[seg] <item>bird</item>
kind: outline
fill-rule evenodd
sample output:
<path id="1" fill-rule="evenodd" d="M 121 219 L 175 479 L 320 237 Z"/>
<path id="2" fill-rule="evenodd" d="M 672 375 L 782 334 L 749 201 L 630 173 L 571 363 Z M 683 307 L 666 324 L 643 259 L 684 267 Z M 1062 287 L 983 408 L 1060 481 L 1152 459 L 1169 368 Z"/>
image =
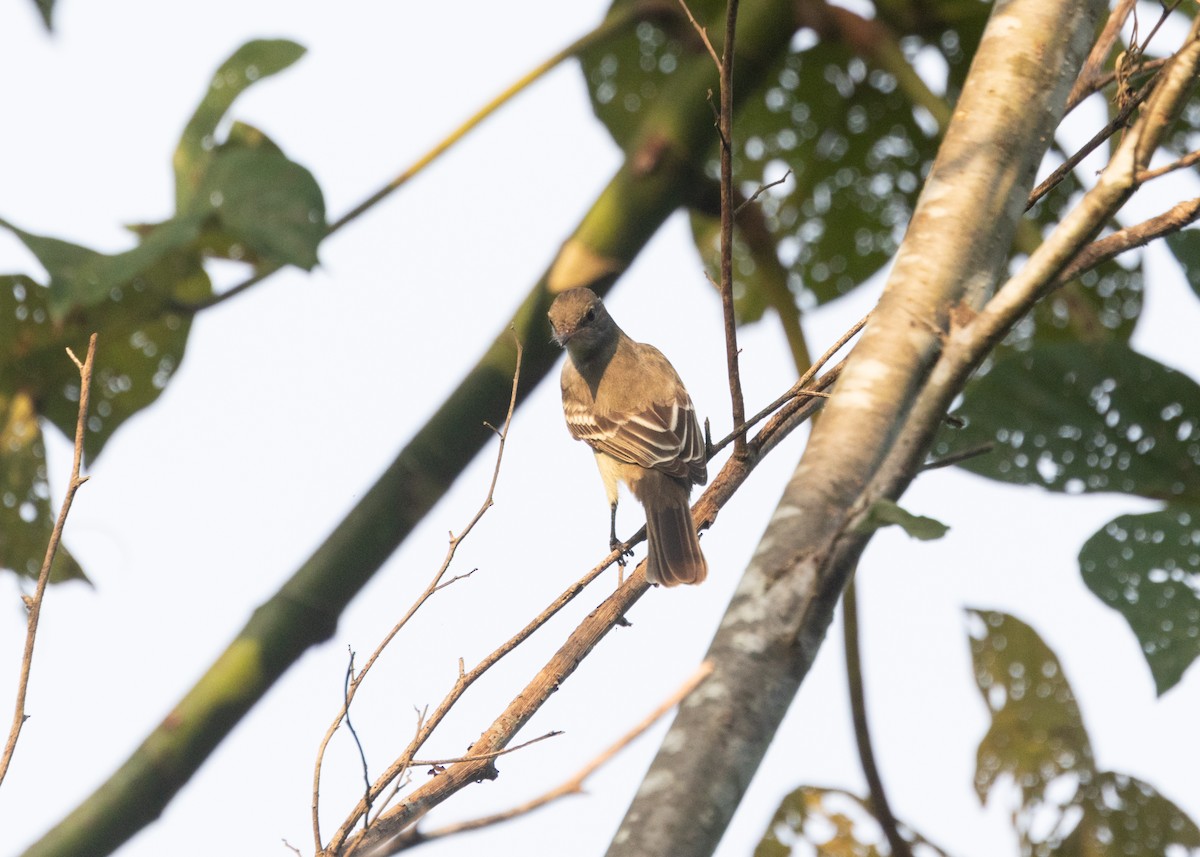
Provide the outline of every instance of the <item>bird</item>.
<path id="1" fill-rule="evenodd" d="M 561 382 L 564 417 L 571 436 L 592 448 L 611 510 L 610 548 L 624 547 L 615 534 L 619 483 L 623 482 L 645 509 L 648 549 L 646 580 L 666 586 L 701 583 L 707 577 L 707 564 L 699 545 L 689 505 L 691 486 L 707 482 L 706 447 L 689 394 L 675 369 L 657 347 L 632 340 L 615 322 L 598 296 L 588 288 L 572 288 L 557 295 L 548 312 L 554 342 L 567 351 Z"/>

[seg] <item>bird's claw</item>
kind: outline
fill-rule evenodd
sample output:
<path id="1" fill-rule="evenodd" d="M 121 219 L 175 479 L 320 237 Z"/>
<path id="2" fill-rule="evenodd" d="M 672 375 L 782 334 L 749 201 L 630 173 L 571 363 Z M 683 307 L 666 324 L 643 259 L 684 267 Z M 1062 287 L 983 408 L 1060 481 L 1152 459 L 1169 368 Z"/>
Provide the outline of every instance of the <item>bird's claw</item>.
<path id="1" fill-rule="evenodd" d="M 632 557 L 634 552 L 631 547 L 617 539 L 610 539 L 610 550 L 619 551 L 617 561 L 619 566 L 623 568 L 627 562 L 627 558 Z"/>

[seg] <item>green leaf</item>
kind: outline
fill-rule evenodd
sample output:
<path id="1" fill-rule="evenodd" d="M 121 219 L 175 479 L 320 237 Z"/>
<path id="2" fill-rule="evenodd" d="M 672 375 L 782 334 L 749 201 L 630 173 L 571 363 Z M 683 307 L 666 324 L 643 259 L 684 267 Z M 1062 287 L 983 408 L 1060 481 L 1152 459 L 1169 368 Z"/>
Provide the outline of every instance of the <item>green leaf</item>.
<path id="1" fill-rule="evenodd" d="M 50 276 L 49 307 L 55 318 L 60 319 L 70 310 L 92 306 L 109 299 L 115 291 L 158 263 L 164 256 L 194 241 L 199 233 L 199 218 L 185 217 L 171 220 L 159 225 L 145 235 L 141 243 L 133 249 L 114 255 L 105 254 L 57 238 L 35 235 L 1 220 L 0 224 L 14 232 L 38 259 Z"/>
<path id="2" fill-rule="evenodd" d="M 306 51 L 303 47 L 289 40 L 253 40 L 241 46 L 216 72 L 204 97 L 186 126 L 176 150 L 174 158 L 177 210 L 185 210 L 192 195 L 202 179 L 217 143 L 215 138 L 218 126 L 236 98 L 252 84 L 287 68 L 299 59 Z"/>
<path id="3" fill-rule="evenodd" d="M 1200 387 L 1190 378 L 1134 351 L 1123 343 L 1040 345 L 1025 353 L 1002 355 L 987 374 L 970 381 L 957 414 L 964 427 L 944 430 L 934 448 L 936 458 L 994 441 L 992 453 L 971 458 L 959 465 L 988 478 L 1019 484 L 1033 484 L 1068 493 L 1114 491 L 1173 501 L 1200 502 Z"/>
<path id="4" fill-rule="evenodd" d="M 1078 554 L 1083 581 L 1103 601 L 1123 615 L 1136 636 L 1152 673 L 1159 696 L 1173 687 L 1200 653 L 1200 505 L 1173 504 L 1158 512 L 1117 517 L 1089 539 Z"/>
<path id="5" fill-rule="evenodd" d="M 63 348 L 69 346 L 80 353 L 92 331 L 99 334 L 85 447 L 89 459 L 97 456 L 114 431 L 127 419 L 157 399 L 182 360 L 191 324 L 191 315 L 173 310 L 172 301 L 192 303 L 212 295 L 211 285 L 197 254 L 171 253 L 130 282 L 114 290 L 107 300 L 56 325 L 50 322 L 48 289 L 25 277 L 0 277 L 0 394 L 29 391 L 41 412 L 68 437 L 74 437 L 79 389 L 77 368 L 64 356 Z"/>
<path id="6" fill-rule="evenodd" d="M 684 72 L 684 68 L 695 65 L 699 73 L 708 75 L 715 94 L 717 72 L 695 30 L 682 14 L 663 15 L 658 21 L 640 21 L 632 32 L 608 40 L 583 52 L 580 58 L 594 112 L 622 149 L 633 145 L 649 109 L 662 91 L 672 89 L 673 78 Z M 717 24 L 723 17 L 724 4 L 718 0 L 696 0 L 687 5 L 698 21 L 707 23 L 710 38 L 719 39 L 724 29 Z M 635 4 L 637 0 L 616 0 L 610 10 L 611 14 Z M 703 65 L 691 64 L 691 59 L 703 58 Z M 704 92 L 704 86 L 698 86 L 692 92 Z"/>
<path id="7" fill-rule="evenodd" d="M 754 852 L 754 857 L 785 857 L 794 853 L 815 853 L 821 857 L 880 857 L 881 853 L 875 843 L 879 840 L 878 827 L 865 800 L 843 790 L 801 786 L 784 797 L 767 830 Z M 909 842 L 916 842 L 909 831 L 901 830 Z"/>
<path id="8" fill-rule="evenodd" d="M 776 243 L 778 256 L 790 273 L 791 289 L 801 296 L 801 304 L 824 303 L 852 290 L 878 271 L 893 257 L 910 217 L 922 178 L 937 149 L 932 128 L 924 130 L 918 125 L 912 105 L 890 74 L 871 68 L 845 44 L 829 40 L 787 55 L 760 96 L 748 99 L 735 118 L 735 173 L 746 195 L 780 178 L 790 168 L 791 176 L 782 186 L 768 190 L 756 202 Z M 709 174 L 715 175 L 715 161 L 709 165 Z"/>
<path id="9" fill-rule="evenodd" d="M 232 148 L 217 153 L 205 175 L 192 210 L 210 212 L 234 241 L 244 243 L 256 257 L 280 264 L 293 264 L 310 271 L 317 263 L 317 248 L 327 231 L 323 195 L 316 181 L 308 170 L 269 148 L 254 149 Z"/>
<path id="10" fill-rule="evenodd" d="M 1024 809 L 1047 802 L 1046 787 L 1063 774 L 1075 774 L 1083 784 L 1092 780 L 1094 769 L 1093 755 L 1075 699 L 1056 657 L 1028 625 L 1002 612 L 969 610 L 971 651 L 977 686 L 991 715 L 992 723 L 978 749 L 975 788 L 982 804 L 1004 775 L 1009 775 L 1021 792 Z"/>
<path id="11" fill-rule="evenodd" d="M 858 526 L 858 532 L 872 532 L 886 526 L 895 525 L 900 526 L 909 536 L 922 540 L 934 540 L 942 538 L 950 527 L 932 518 L 912 514 L 889 499 L 878 499 L 870 508 L 865 519 Z"/>
<path id="12" fill-rule="evenodd" d="M 1193 290 L 1200 297 L 1200 229 L 1187 229 L 1167 236 L 1166 243 L 1180 264 L 1186 279 Z"/>
<path id="13" fill-rule="evenodd" d="M 31 397 L 25 393 L 9 395 L 0 390 L 0 569 L 10 569 L 20 575 L 34 579 L 38 576 L 55 523 L 56 515 L 50 504 L 42 433 Z M 88 580 L 83 570 L 61 542 L 51 567 L 50 581 L 56 583 L 71 579 Z M 64 352 L 61 360 L 76 369 Z"/>
<path id="14" fill-rule="evenodd" d="M 1150 785 L 1123 774 L 1097 770 L 1076 700 L 1055 656 L 1029 626 L 1002 612 L 968 610 L 972 651 L 977 684 L 993 720 L 979 748 L 975 787 L 982 802 L 1003 782 L 1013 784 L 1021 794 L 1020 807 L 1012 816 L 1024 854 L 1054 854 L 1068 857 L 1125 857 L 1130 854 L 1169 855 L 1171 845 L 1190 847 L 1200 846 L 1200 832 L 1193 821 Z"/>
<path id="15" fill-rule="evenodd" d="M 893 256 L 907 223 L 923 176 L 935 152 L 933 129 L 922 130 L 912 106 L 888 73 L 872 69 L 844 44 L 830 40 L 788 53 L 767 75 L 767 84 L 744 98 L 734 120 L 734 170 L 743 196 L 792 172 L 785 184 L 769 189 L 756 201 L 777 256 L 787 272 L 788 286 L 807 305 L 828 301 L 862 284 Z M 712 72 L 711 63 L 696 70 L 691 60 L 705 51 L 686 22 L 671 18 L 661 25 L 643 22 L 629 38 L 608 42 L 582 57 L 595 112 L 621 146 L 634 144 L 650 105 L 665 92 L 673 92 L 674 76 Z M 755 298 L 750 255 L 740 254 L 735 282 L 743 295 L 742 318 L 751 319 L 770 301 Z M 722 32 L 723 3 L 689 4 L 698 20 L 709 23 L 709 34 Z M 718 175 L 715 131 L 709 161 L 702 165 L 710 179 Z M 697 244 L 707 265 L 716 259 L 712 245 L 705 239 Z M 768 270 L 760 262 L 753 271 Z"/>
<path id="16" fill-rule="evenodd" d="M 1093 780 L 1079 804 L 1083 811 L 1078 824 L 1055 851 L 1057 855 L 1087 857 L 1125 857 L 1129 855 L 1160 855 L 1164 857 L 1177 853 L 1183 855 L 1200 846 L 1200 831 L 1192 820 L 1172 802 L 1158 793 L 1152 786 L 1133 777 L 1111 772 L 1102 772 Z"/>

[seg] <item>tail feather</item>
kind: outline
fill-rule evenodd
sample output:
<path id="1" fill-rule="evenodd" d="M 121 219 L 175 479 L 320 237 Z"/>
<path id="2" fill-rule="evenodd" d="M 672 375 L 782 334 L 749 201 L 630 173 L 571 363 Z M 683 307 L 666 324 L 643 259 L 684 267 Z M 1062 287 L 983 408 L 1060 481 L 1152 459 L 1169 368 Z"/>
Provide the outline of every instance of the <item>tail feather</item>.
<path id="1" fill-rule="evenodd" d="M 685 490 L 681 489 L 677 492 L 663 492 L 668 495 L 646 499 L 648 555 L 646 574 L 647 581 L 670 587 L 681 584 L 700 584 L 707 577 L 707 564 L 700 548 Z"/>

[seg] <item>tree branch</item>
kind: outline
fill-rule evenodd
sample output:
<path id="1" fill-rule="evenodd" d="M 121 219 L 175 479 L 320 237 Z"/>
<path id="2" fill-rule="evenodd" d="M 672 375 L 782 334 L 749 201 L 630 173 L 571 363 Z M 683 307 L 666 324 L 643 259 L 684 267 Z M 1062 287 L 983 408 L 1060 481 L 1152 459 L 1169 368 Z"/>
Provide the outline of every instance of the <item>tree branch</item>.
<path id="1" fill-rule="evenodd" d="M 564 797 L 583 793 L 586 780 L 653 725 L 692 692 L 712 671 L 711 663 L 703 662 L 696 672 L 641 722 L 594 758 L 567 780 L 533 799 L 499 813 L 450 825 L 427 832 L 412 827 L 394 842 L 396 853 L 435 840 L 495 825 L 530 813 Z"/>
<path id="2" fill-rule="evenodd" d="M 892 811 L 874 755 L 867 714 L 860 647 L 856 582 L 852 578 L 845 587 L 843 601 L 843 634 L 849 695 L 856 742 L 862 767 L 868 786 L 868 804 L 874 817 L 882 829 L 890 849 L 890 857 L 912 857 L 912 852 L 908 842 L 900 832 L 899 825 Z"/>
<path id="3" fill-rule="evenodd" d="M 2 784 L 14 754 L 21 730 L 27 717 L 25 705 L 40 615 L 53 563 L 76 491 L 89 478 L 80 476 L 97 336 L 94 332 L 90 337 L 85 359 L 82 363 L 68 347 L 67 353 L 78 368 L 80 375 L 80 394 L 71 473 L 64 499 L 46 550 L 33 595 L 26 599 L 27 617 L 26 639 L 19 673 L 13 719 L 3 753 L 0 757 L 0 784 Z"/>
<path id="4" fill-rule="evenodd" d="M 676 857 L 711 855 L 821 644 L 838 598 L 868 537 L 853 531 L 857 518 L 868 509 L 863 493 L 885 460 L 936 361 L 953 306 L 965 300 L 979 302 L 1002 268 L 1045 144 L 1059 120 L 1068 92 L 1093 36 L 1103 0 L 1013 0 L 996 7 L 880 301 L 820 421 L 815 424 L 804 453 L 710 647 L 716 669 L 702 703 L 681 709 L 663 746 L 688 746 L 689 753 L 659 752 L 608 851 L 609 857 L 669 853 Z M 1040 34 L 1036 40 L 1012 38 L 1018 32 Z M 1019 110 L 1003 99 L 1020 99 Z"/>

